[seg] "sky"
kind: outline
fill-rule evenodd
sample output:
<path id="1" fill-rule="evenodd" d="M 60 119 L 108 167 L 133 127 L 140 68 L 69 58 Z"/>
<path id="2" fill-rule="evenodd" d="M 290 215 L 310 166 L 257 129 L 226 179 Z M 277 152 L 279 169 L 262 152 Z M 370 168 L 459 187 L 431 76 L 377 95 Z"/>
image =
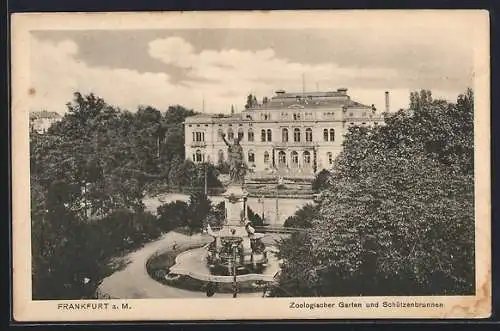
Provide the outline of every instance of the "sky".
<path id="1" fill-rule="evenodd" d="M 196 29 L 132 30 L 58 30 L 32 31 L 30 58 L 32 87 L 36 92 L 32 100 L 31 110 L 46 110 L 65 113 L 67 102 L 71 101 L 73 92 L 94 93 L 113 105 L 133 112 L 140 106 L 152 106 L 162 110 L 177 104 L 199 111 L 214 113 L 229 113 L 232 105 L 238 110 L 243 110 L 248 93 L 255 94 L 260 101 L 265 96 L 271 97 L 277 89 L 302 92 L 303 82 L 306 91 L 330 91 L 346 87 L 352 99 L 368 105 L 374 104 L 379 109 L 384 109 L 384 91 L 390 91 L 391 110 L 408 107 L 409 92 L 423 88 L 432 90 L 434 97 L 455 101 L 457 96 L 472 86 L 474 49 L 471 42 L 472 34 L 465 24 L 438 28 L 391 26 L 373 28 L 283 29 Z"/>

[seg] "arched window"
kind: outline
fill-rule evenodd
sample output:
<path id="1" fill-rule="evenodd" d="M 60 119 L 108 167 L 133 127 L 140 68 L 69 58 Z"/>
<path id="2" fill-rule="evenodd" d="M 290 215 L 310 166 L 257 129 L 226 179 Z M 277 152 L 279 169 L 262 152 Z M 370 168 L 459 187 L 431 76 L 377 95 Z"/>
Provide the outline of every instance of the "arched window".
<path id="1" fill-rule="evenodd" d="M 242 140 L 244 135 L 243 129 L 241 128 L 239 128 L 238 131 L 238 139 Z"/>
<path id="2" fill-rule="evenodd" d="M 200 150 L 196 150 L 195 155 L 195 162 L 202 162 L 202 154 Z"/>
<path id="3" fill-rule="evenodd" d="M 224 161 L 224 153 L 222 149 L 221 148 L 218 152 L 218 161 L 219 163 L 223 163 Z"/>
<path id="4" fill-rule="evenodd" d="M 223 132 L 222 128 L 219 128 L 217 134 L 217 139 L 218 141 L 222 141 L 222 138 Z"/>
<path id="5" fill-rule="evenodd" d="M 311 162 L 311 155 L 309 151 L 304 151 L 303 155 L 304 165 L 306 166 L 310 166 Z"/>
<path id="6" fill-rule="evenodd" d="M 330 129 L 330 141 L 335 141 L 335 131 L 334 129 Z"/>
<path id="7" fill-rule="evenodd" d="M 291 154 L 291 158 L 292 166 L 297 167 L 299 162 L 299 156 L 297 151 L 292 151 Z"/>
<path id="8" fill-rule="evenodd" d="M 306 131 L 306 141 L 308 142 L 312 142 L 312 130 L 311 128 L 307 128 Z"/>
<path id="9" fill-rule="evenodd" d="M 254 133 L 252 129 L 249 129 L 247 134 L 247 138 L 249 142 L 250 141 L 253 142 L 254 140 Z"/>
<path id="10" fill-rule="evenodd" d="M 272 141 L 272 131 L 271 129 L 267 129 L 267 141 L 270 142 Z"/>
<path id="11" fill-rule="evenodd" d="M 269 163 L 269 158 L 270 160 L 269 154 L 266 150 L 264 153 L 264 163 L 267 164 Z"/>
<path id="12" fill-rule="evenodd" d="M 288 142 L 288 130 L 287 128 L 283 128 L 282 131 L 282 142 Z"/>
<path id="13" fill-rule="evenodd" d="M 233 140 L 234 138 L 234 133 L 231 127 L 230 129 L 229 127 L 228 132 L 228 140 Z"/>
<path id="14" fill-rule="evenodd" d="M 248 162 L 253 163 L 255 162 L 255 155 L 253 151 L 249 151 L 248 154 Z"/>
<path id="15" fill-rule="evenodd" d="M 296 142 L 300 142 L 300 130 L 299 128 L 295 128 L 294 131 L 294 141 Z"/>
<path id="16" fill-rule="evenodd" d="M 333 156 L 331 152 L 328 152 L 327 154 L 328 162 L 330 165 L 333 164 Z"/>
<path id="17" fill-rule="evenodd" d="M 286 164 L 286 153 L 284 151 L 280 151 L 278 154 L 278 161 L 280 166 L 285 166 Z"/>
<path id="18" fill-rule="evenodd" d="M 266 132 L 263 128 L 261 131 L 261 141 L 264 142 L 266 141 Z"/>
<path id="19" fill-rule="evenodd" d="M 324 141 L 328 141 L 328 129 L 324 129 L 323 133 L 324 137 Z"/>

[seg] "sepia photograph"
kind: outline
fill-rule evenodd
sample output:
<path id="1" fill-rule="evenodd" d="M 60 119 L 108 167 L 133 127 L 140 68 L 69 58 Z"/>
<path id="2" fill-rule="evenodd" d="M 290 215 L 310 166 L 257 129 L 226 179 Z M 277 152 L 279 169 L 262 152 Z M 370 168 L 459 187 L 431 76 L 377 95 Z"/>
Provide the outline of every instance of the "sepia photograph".
<path id="1" fill-rule="evenodd" d="M 13 272 L 14 317 L 19 321 L 340 318 L 479 318 L 491 315 L 490 217 L 489 13 L 481 11 L 403 11 L 320 11 L 176 13 L 92 13 L 15 14 L 12 19 Z"/>

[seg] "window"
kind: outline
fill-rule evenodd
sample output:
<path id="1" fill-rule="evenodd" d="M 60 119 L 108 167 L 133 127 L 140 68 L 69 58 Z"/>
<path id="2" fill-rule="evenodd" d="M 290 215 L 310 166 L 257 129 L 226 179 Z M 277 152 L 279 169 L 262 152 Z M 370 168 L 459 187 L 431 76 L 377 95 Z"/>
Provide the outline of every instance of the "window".
<path id="1" fill-rule="evenodd" d="M 196 150 L 195 155 L 195 160 L 193 161 L 198 162 L 202 162 L 202 154 L 200 150 Z"/>
<path id="2" fill-rule="evenodd" d="M 254 155 L 253 151 L 249 151 L 248 154 L 248 162 L 254 163 L 255 161 L 255 153 Z"/>
<path id="3" fill-rule="evenodd" d="M 282 166 L 286 165 L 286 153 L 284 151 L 280 151 L 278 154 L 278 161 L 280 166 Z"/>
<path id="4" fill-rule="evenodd" d="M 238 139 L 241 140 L 243 139 L 244 133 L 242 128 L 239 128 L 238 131 Z"/>
<path id="5" fill-rule="evenodd" d="M 204 141 L 204 132 L 193 132 L 193 141 L 198 141 L 196 142 Z"/>
<path id="6" fill-rule="evenodd" d="M 308 120 L 312 120 L 313 116 L 313 114 L 311 113 L 305 113 L 305 119 Z"/>
<path id="7" fill-rule="evenodd" d="M 260 132 L 260 141 L 266 141 L 266 130 L 262 129 Z"/>
<path id="8" fill-rule="evenodd" d="M 353 117 L 353 113 L 352 112 L 348 114 L 350 115 L 348 116 Z"/>
<path id="9" fill-rule="evenodd" d="M 328 136 L 329 138 L 328 133 L 328 129 L 324 129 L 323 132 L 324 137 L 324 141 L 328 141 Z"/>
<path id="10" fill-rule="evenodd" d="M 224 154 L 223 150 L 220 149 L 218 152 L 218 163 L 223 163 L 224 161 Z"/>
<path id="11" fill-rule="evenodd" d="M 272 140 L 272 131 L 271 129 L 267 129 L 267 141 L 271 142 Z"/>
<path id="12" fill-rule="evenodd" d="M 296 167 L 297 165 L 298 167 L 299 159 L 298 152 L 296 151 L 292 151 L 291 156 L 292 165 Z"/>
<path id="13" fill-rule="evenodd" d="M 330 129 L 330 141 L 335 141 L 335 131 L 334 129 Z"/>
<path id="14" fill-rule="evenodd" d="M 270 160 L 269 154 L 266 150 L 264 153 L 264 163 L 267 164 L 269 163 L 269 158 Z"/>
<path id="15" fill-rule="evenodd" d="M 233 140 L 234 138 L 234 133 L 232 129 L 230 128 L 228 129 L 228 133 L 227 137 L 228 135 L 228 140 Z"/>
<path id="16" fill-rule="evenodd" d="M 300 142 L 300 130 L 299 128 L 295 128 L 294 131 L 294 142 Z"/>
<path id="17" fill-rule="evenodd" d="M 306 141 L 308 142 L 312 142 L 312 130 L 311 128 L 307 128 L 306 131 Z"/>
<path id="18" fill-rule="evenodd" d="M 288 130 L 287 128 L 283 128 L 282 133 L 282 142 L 288 142 Z"/>
<path id="19" fill-rule="evenodd" d="M 300 120 L 300 113 L 294 113 L 293 116 L 294 120 Z"/>
<path id="20" fill-rule="evenodd" d="M 330 165 L 333 164 L 333 154 L 330 152 L 327 153 L 328 162 Z"/>
<path id="21" fill-rule="evenodd" d="M 311 162 L 311 156 L 309 151 L 304 151 L 303 155 L 304 163 L 305 166 L 310 166 Z"/>
<path id="22" fill-rule="evenodd" d="M 219 128 L 217 134 L 217 139 L 218 141 L 222 141 L 222 138 L 223 132 L 222 128 Z"/>
<path id="23" fill-rule="evenodd" d="M 247 135 L 248 141 L 254 142 L 252 141 L 254 141 L 254 133 L 252 129 L 249 129 Z"/>

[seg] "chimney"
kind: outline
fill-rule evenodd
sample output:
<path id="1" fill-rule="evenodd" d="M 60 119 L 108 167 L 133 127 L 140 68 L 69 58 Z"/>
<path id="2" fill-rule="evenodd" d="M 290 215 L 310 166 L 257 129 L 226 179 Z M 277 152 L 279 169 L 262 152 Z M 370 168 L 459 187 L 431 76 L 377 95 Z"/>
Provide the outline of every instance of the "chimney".
<path id="1" fill-rule="evenodd" d="M 390 111 L 389 93 L 387 90 L 385 93 L 385 111 L 388 112 Z"/>
<path id="2" fill-rule="evenodd" d="M 347 88 L 338 88 L 337 91 L 338 92 L 342 95 L 346 95 L 347 93 Z"/>

